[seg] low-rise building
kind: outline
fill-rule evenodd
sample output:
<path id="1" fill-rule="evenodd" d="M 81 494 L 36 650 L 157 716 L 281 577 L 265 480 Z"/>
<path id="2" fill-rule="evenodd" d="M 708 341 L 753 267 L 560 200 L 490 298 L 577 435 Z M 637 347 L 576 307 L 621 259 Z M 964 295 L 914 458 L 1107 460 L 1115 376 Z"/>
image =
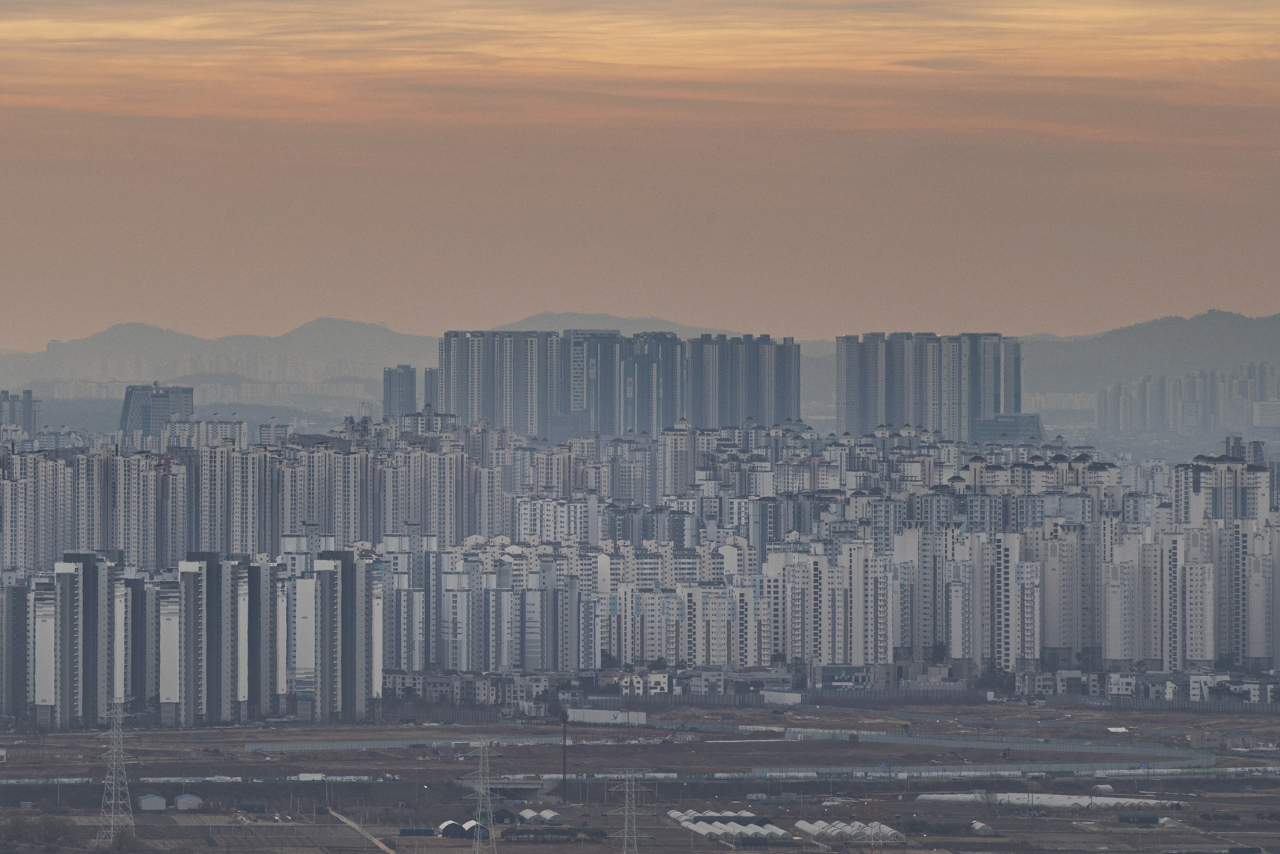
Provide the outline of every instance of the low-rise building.
<path id="1" fill-rule="evenodd" d="M 157 811 L 164 811 L 167 806 L 166 798 L 153 794 L 144 794 L 138 797 L 139 809 L 144 812 Z"/>

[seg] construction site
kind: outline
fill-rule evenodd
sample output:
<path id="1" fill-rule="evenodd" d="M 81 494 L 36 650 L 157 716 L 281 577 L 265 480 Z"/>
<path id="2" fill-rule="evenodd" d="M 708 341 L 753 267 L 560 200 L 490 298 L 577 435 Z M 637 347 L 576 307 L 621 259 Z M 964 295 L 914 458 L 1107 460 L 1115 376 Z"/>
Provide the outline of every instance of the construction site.
<path id="1" fill-rule="evenodd" d="M 78 850 L 106 843 L 122 850 L 186 851 L 225 848 L 299 852 L 467 850 L 621 852 L 782 848 L 813 851 L 1054 851 L 1280 852 L 1280 718 L 992 706 L 958 708 L 656 707 L 622 725 L 535 720 L 482 724 L 393 724 L 325 727 L 276 724 L 184 730 L 139 729 L 122 720 L 118 732 L 5 733 L 0 801 L 9 850 Z"/>

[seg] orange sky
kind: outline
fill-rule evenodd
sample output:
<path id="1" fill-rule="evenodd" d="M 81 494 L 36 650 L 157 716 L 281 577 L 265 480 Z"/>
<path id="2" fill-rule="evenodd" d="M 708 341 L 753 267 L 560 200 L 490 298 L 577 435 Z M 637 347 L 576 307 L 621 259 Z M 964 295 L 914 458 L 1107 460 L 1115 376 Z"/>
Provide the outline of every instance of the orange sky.
<path id="1" fill-rule="evenodd" d="M 657 315 L 685 323 L 819 338 L 874 329 L 984 329 L 1075 334 L 1213 307 L 1257 315 L 1280 312 L 1280 8 L 1275 2 L 948 3 L 908 0 L 865 2 L 428 3 L 388 2 L 73 2 L 0 5 L 0 290 L 7 318 L 0 349 L 34 349 L 132 319 L 203 335 L 278 333 L 322 314 L 385 322 L 406 333 L 492 326 L 543 310 Z"/>

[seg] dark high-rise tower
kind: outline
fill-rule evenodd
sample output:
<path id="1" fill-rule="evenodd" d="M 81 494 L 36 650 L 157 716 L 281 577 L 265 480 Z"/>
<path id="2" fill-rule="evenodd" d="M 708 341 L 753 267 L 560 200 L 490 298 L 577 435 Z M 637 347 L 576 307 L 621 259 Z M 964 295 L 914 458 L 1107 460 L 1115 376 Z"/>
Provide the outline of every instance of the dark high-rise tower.
<path id="1" fill-rule="evenodd" d="M 870 333 L 837 338 L 837 432 L 858 436 L 872 433 L 880 424 L 896 429 L 908 424 L 964 441 L 1003 430 L 1026 432 L 1021 420 L 1008 418 L 1021 412 L 1021 342 L 993 333 L 969 333 L 941 338 L 932 333 Z"/>
<path id="2" fill-rule="evenodd" d="M 423 370 L 423 410 L 438 411 L 440 372 L 440 368 L 428 368 Z"/>
<path id="3" fill-rule="evenodd" d="M 189 419 L 194 413 L 194 389 L 190 387 L 161 387 L 157 383 L 149 386 L 139 385 L 127 387 L 120 422 L 120 429 L 128 435 L 140 430 L 144 436 L 159 435 L 169 421 Z"/>
<path id="4" fill-rule="evenodd" d="M 621 432 L 633 431 L 656 436 L 663 430 L 671 427 L 685 415 L 686 398 L 685 343 L 671 332 L 649 332 L 636 335 L 626 341 L 626 354 L 622 363 L 621 404 Z"/>
<path id="5" fill-rule="evenodd" d="M 400 365 L 393 368 L 384 368 L 383 418 L 396 418 L 400 416 L 417 412 L 417 374 L 415 369 L 408 365 Z"/>
<path id="6" fill-rule="evenodd" d="M 774 339 L 767 335 L 730 338 L 724 335 L 705 335 L 688 341 L 688 417 L 695 427 L 712 429 L 727 426 L 743 426 L 748 418 L 760 425 L 769 426 L 800 418 L 800 348 L 792 338 Z"/>
<path id="7" fill-rule="evenodd" d="M 463 425 L 484 421 L 495 428 L 512 428 L 522 436 L 545 437 L 551 434 L 551 419 L 563 395 L 561 383 L 561 337 L 555 332 L 478 332 L 449 331 L 440 343 L 439 393 L 433 405 L 436 411 L 455 415 Z"/>
<path id="8" fill-rule="evenodd" d="M 557 421 L 557 440 L 594 433 L 605 435 L 619 435 L 622 422 L 621 403 L 622 365 L 625 341 L 618 330 L 565 330 L 561 343 L 561 384 L 559 414 Z"/>

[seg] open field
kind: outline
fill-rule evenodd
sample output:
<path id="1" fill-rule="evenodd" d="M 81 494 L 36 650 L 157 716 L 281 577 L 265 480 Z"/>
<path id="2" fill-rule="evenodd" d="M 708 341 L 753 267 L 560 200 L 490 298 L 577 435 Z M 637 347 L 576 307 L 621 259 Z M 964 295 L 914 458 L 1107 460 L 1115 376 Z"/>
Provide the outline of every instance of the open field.
<path id="1" fill-rule="evenodd" d="M 482 725 L 402 726 L 236 727 L 184 731 L 162 730 L 131 731 L 128 746 L 138 777 L 213 776 L 280 778 L 309 772 L 338 776 L 415 775 L 425 780 L 447 781 L 471 770 L 470 746 L 311 750 L 303 748 L 264 753 L 246 753 L 246 746 L 261 743 L 406 741 L 416 745 L 439 741 L 470 742 L 484 738 L 527 737 L 560 740 L 559 726 Z M 949 749 L 937 747 L 841 741 L 788 741 L 780 733 L 760 732 L 737 734 L 697 733 L 698 742 L 662 743 L 669 731 L 633 728 L 572 727 L 568 758 L 570 775 L 604 773 L 616 768 L 642 766 L 656 772 L 747 772 L 760 767 L 994 763 L 1002 760 L 1001 750 L 984 747 Z M 101 777 L 105 770 L 100 733 L 59 733 L 36 739 L 9 739 L 6 777 Z M 901 723 L 885 718 L 815 715 L 774 716 L 738 714 L 732 724 L 901 732 Z M 560 773 L 562 752 L 558 744 L 506 745 L 492 759 L 496 774 Z M 1098 746 L 1096 752 L 1060 752 L 1048 743 L 1032 752 L 1011 750 L 1008 761 L 1070 762 L 1113 761 L 1132 745 L 1132 738 L 1103 733 L 1082 739 Z M 942 724 L 911 724 L 911 734 L 976 736 L 979 727 Z M 1079 732 L 1028 730 L 1022 727 L 998 725 L 984 735 L 1080 737 Z M 683 717 L 692 727 L 700 722 Z"/>
<path id="2" fill-rule="evenodd" d="M 208 847 L 301 852 L 374 850 L 368 842 L 323 812 L 330 805 L 381 838 L 392 837 L 403 851 L 470 850 L 468 840 L 397 838 L 398 827 L 468 818 L 465 777 L 475 766 L 468 743 L 484 739 L 560 739 L 560 726 L 512 723 L 489 725 L 246 726 L 198 730 L 129 730 L 131 793 L 158 793 L 170 801 L 185 790 L 205 798 L 206 812 L 137 814 L 139 836 L 153 848 L 176 850 Z M 912 738 L 994 736 L 1075 740 L 1082 752 L 1061 750 L 1051 741 L 1034 747 L 1036 763 L 1102 763 L 1133 759 L 1135 741 L 1172 747 L 1215 748 L 1223 730 L 1250 729 L 1264 742 L 1280 737 L 1280 722 L 1269 716 L 1208 717 L 1191 714 L 1124 713 L 992 705 L 941 709 L 935 706 L 863 712 L 822 707 L 790 710 L 668 708 L 650 714 L 669 728 L 569 727 L 568 774 L 599 775 L 634 767 L 657 773 L 751 772 L 760 768 L 862 766 L 964 768 L 967 764 L 1024 765 L 1032 760 L 1029 750 L 1001 751 L 986 744 L 951 748 L 911 742 Z M 1087 776 L 973 780 L 679 779 L 648 781 L 643 798 L 649 839 L 642 851 L 723 851 L 725 844 L 696 838 L 665 818 L 669 808 L 755 809 L 791 832 L 797 819 L 880 819 L 908 833 L 908 851 L 1225 851 L 1234 845 L 1259 845 L 1280 851 L 1280 777 L 1244 775 L 1227 778 L 1155 777 L 1112 781 L 1118 792 L 1180 797 L 1188 804 L 1175 828 L 1137 830 L 1108 812 L 1027 814 L 1027 809 L 913 801 L 920 792 L 994 791 L 1087 795 L 1095 780 Z M 4 779 L 99 778 L 104 774 L 102 733 L 0 734 L 9 756 L 0 773 Z M 573 828 L 619 829 L 617 782 L 572 778 L 564 789 L 557 778 L 504 792 L 510 797 L 543 798 L 558 807 Z M 13 817 L 21 800 L 92 829 L 101 800 L 101 784 L 0 785 L 0 813 Z M 494 774 L 559 776 L 562 756 L 560 743 L 498 745 L 491 759 Z M 904 723 L 911 737 L 901 744 L 787 739 L 773 731 L 713 732 L 723 727 L 833 729 L 904 735 Z M 797 804 L 754 808 L 747 800 L 748 793 L 778 794 L 799 794 Z M 250 752 L 252 744 L 347 742 L 345 749 L 295 748 Z M 1277 764 L 1270 759 L 1219 751 L 1218 766 L 1261 766 Z M 550 852 L 566 843 L 507 843 L 500 850 Z M 300 774 L 374 778 L 370 781 L 326 782 L 288 781 Z M 586 854 L 617 850 L 615 842 L 574 842 L 566 846 Z M 241 778 L 240 782 L 140 782 L 165 777 Z M 997 836 L 974 836 L 967 828 L 975 818 L 992 826 Z M 237 813 L 245 800 L 264 803 L 265 815 Z M 400 741 L 413 746 L 362 748 L 358 742 Z M 824 840 L 830 847 L 857 850 L 852 843 Z M 1140 733 L 1107 731 L 1119 725 Z"/>
<path id="3" fill-rule="evenodd" d="M 1033 810 L 972 804 L 915 802 L 916 792 L 895 781 L 870 785 L 850 784 L 841 791 L 805 794 L 799 803 L 785 806 L 759 806 L 747 801 L 740 790 L 731 797 L 674 797 L 685 793 L 661 786 L 647 789 L 640 808 L 641 851 L 724 851 L 724 845 L 692 836 L 666 817 L 667 809 L 721 811 L 750 809 L 790 832 L 796 820 L 879 820 L 908 834 L 906 845 L 885 847 L 890 850 L 955 852 L 1098 851 L 1224 852 L 1235 846 L 1260 846 L 1275 852 L 1280 846 L 1280 791 L 1275 780 L 1257 778 L 1251 783 L 1212 781 L 1207 787 L 1199 781 L 1143 781 L 1133 794 L 1169 798 L 1176 795 L 1186 804 L 1182 810 L 1161 809 L 1158 813 L 1179 823 L 1173 828 L 1140 828 L 1120 823 L 1117 812 L 1102 810 Z M 138 815 L 139 835 L 154 848 L 178 850 L 208 847 L 276 851 L 370 851 L 374 848 L 324 814 L 276 824 L 270 815 L 247 821 L 233 814 L 177 814 L 171 811 L 158 815 Z M 401 818 L 427 823 L 463 818 L 466 809 L 458 799 L 389 814 L 364 802 L 358 786 L 333 787 L 343 791 L 342 810 L 379 838 L 393 838 L 402 852 L 470 851 L 468 840 L 395 838 Z M 573 803 L 555 806 L 571 826 L 618 831 L 617 793 L 612 793 L 609 803 Z M 521 854 L 566 850 L 592 854 L 618 851 L 616 842 L 546 845 L 499 842 L 500 850 Z M 992 791 L 1088 792 L 1089 780 L 993 783 Z M 975 836 L 969 828 L 974 819 L 991 826 L 996 836 Z M 95 823 L 95 810 L 88 809 L 75 819 L 89 828 Z M 836 849 L 854 853 L 866 847 L 827 840 Z"/>

